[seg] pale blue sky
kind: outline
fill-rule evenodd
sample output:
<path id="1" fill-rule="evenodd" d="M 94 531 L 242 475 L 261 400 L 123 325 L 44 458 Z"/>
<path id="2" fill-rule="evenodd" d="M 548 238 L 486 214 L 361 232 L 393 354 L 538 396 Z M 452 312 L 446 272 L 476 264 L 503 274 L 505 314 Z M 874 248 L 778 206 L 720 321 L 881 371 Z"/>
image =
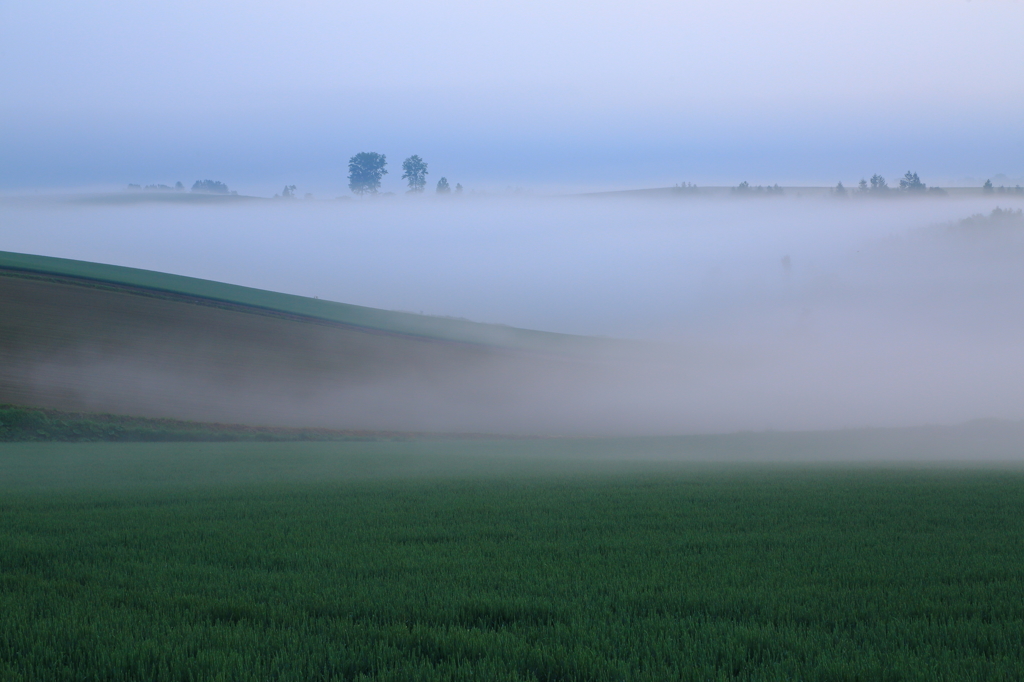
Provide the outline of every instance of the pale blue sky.
<path id="1" fill-rule="evenodd" d="M 1 3 L 0 23 L 0 189 L 103 187 L 216 178 L 245 193 L 270 194 L 287 182 L 323 196 L 344 194 L 347 157 L 361 150 L 386 153 L 392 165 L 384 189 L 400 190 L 400 159 L 417 152 L 429 162 L 432 182 L 442 175 L 471 187 L 493 190 L 513 185 L 541 190 L 640 187 L 689 181 L 701 184 L 847 182 L 878 172 L 893 178 L 911 168 L 930 184 L 967 184 L 1000 173 L 1024 181 L 1024 3 L 1011 1 L 801 2 L 505 2 L 253 3 L 184 1 L 169 3 Z"/>

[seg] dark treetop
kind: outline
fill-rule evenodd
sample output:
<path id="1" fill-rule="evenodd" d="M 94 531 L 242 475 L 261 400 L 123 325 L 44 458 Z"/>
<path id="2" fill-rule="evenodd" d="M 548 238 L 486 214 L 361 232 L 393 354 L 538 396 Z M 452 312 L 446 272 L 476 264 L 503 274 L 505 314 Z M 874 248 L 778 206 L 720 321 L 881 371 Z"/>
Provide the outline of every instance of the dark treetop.
<path id="1" fill-rule="evenodd" d="M 428 174 L 427 165 L 418 155 L 414 155 L 407 158 L 402 164 L 403 172 L 402 178 L 407 180 L 410 193 L 420 193 L 424 191 L 426 180 L 426 175 Z"/>
<path id="2" fill-rule="evenodd" d="M 361 152 L 350 158 L 349 165 L 349 187 L 353 193 L 361 195 L 368 193 L 376 194 L 380 188 L 382 176 L 387 174 L 386 165 L 386 155 L 369 152 Z"/>

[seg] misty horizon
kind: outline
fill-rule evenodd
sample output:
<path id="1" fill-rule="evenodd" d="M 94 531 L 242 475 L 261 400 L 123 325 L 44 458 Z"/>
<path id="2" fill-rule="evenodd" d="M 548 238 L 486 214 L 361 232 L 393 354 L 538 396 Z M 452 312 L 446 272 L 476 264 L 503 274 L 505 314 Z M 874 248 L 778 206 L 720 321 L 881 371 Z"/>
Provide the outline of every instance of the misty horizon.
<path id="1" fill-rule="evenodd" d="M 255 199 L 290 199 L 324 201 L 357 199 L 367 201 L 405 195 L 412 199 L 420 199 L 439 193 L 435 184 L 440 179 L 449 180 L 448 176 L 437 174 L 435 178 L 428 177 L 427 189 L 412 192 L 405 181 L 397 177 L 389 178 L 390 170 L 382 180 L 379 191 L 361 197 L 344 183 L 324 192 L 324 185 L 318 186 L 319 194 L 310 191 L 310 187 L 290 184 L 274 187 L 266 185 L 239 189 L 239 185 L 205 177 L 188 182 L 162 179 L 137 181 L 117 184 L 35 187 L 0 190 L 0 197 L 9 200 L 40 198 L 86 199 L 95 195 L 121 195 L 142 194 L 157 200 L 158 195 L 176 196 L 200 194 L 229 195 Z M 511 196 L 562 197 L 638 193 L 674 190 L 681 194 L 722 194 L 723 190 L 734 193 L 748 190 L 754 193 L 778 189 L 791 191 L 800 196 L 802 191 L 808 191 L 810 196 L 821 196 L 821 190 L 831 190 L 830 194 L 865 196 L 864 184 L 875 176 L 893 184 L 882 187 L 894 196 L 907 195 L 899 185 L 906 175 L 920 176 L 909 171 L 885 175 L 874 172 L 837 180 L 782 184 L 777 181 L 744 179 L 727 182 L 701 184 L 688 179 L 667 184 L 631 186 L 571 184 L 552 186 L 501 185 L 492 183 L 466 187 L 457 179 L 449 179 L 452 192 L 469 196 Z M 928 190 L 939 195 L 944 191 L 982 190 L 986 194 L 1024 194 L 1024 177 L 1011 177 L 1001 172 L 979 178 L 967 176 L 942 184 L 926 177 L 920 179 Z M 211 183 L 220 185 L 223 189 L 212 190 L 201 186 Z M 338 183 L 347 182 L 344 177 Z"/>
<path id="2" fill-rule="evenodd" d="M 439 175 L 488 192 L 513 187 L 549 192 L 642 188 L 692 182 L 702 185 L 767 184 L 833 184 L 869 171 L 895 175 L 911 168 L 931 185 L 972 185 L 1003 173 L 1014 185 L 1023 178 L 1021 125 L 1024 46 L 1018 37 L 1024 9 L 1012 2 L 875 2 L 823 6 L 801 2 L 683 5 L 655 0 L 632 6 L 529 2 L 485 8 L 459 0 L 440 7 L 400 1 L 371 16 L 309 2 L 294 3 L 287 12 L 252 4 L 183 2 L 165 6 L 63 4 L 59 9 L 9 4 L 0 9 L 0 39 L 5 67 L 0 75 L 0 191 L 46 188 L 114 188 L 128 184 L 219 178 L 244 193 L 270 195 L 291 183 L 317 195 L 340 195 L 350 155 L 373 150 L 397 160 L 419 153 Z M 402 184 L 395 173 L 384 188 L 395 192 Z"/>

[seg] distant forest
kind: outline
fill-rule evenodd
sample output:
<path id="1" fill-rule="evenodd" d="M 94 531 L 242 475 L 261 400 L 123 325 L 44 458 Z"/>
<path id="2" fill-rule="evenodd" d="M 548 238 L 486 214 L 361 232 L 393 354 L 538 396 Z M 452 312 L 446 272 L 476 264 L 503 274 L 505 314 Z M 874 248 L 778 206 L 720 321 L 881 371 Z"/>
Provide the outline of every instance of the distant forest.
<path id="1" fill-rule="evenodd" d="M 840 180 L 829 192 L 835 196 L 878 196 L 919 195 L 942 196 L 948 194 L 947 190 L 937 186 L 928 186 L 920 178 L 917 172 L 907 171 L 896 186 L 890 186 L 885 177 L 877 173 L 868 178 L 862 178 L 854 188 L 847 188 Z M 380 194 L 383 177 L 388 174 L 386 155 L 373 152 L 360 152 L 349 159 L 348 187 L 353 194 L 359 196 Z M 421 194 L 426 192 L 428 165 L 419 155 L 411 155 L 402 162 L 402 178 L 407 184 L 406 194 Z M 729 193 L 738 196 L 783 196 L 786 190 L 778 184 L 753 186 L 746 180 L 729 189 Z M 189 192 L 201 194 L 238 196 L 238 192 L 229 189 L 228 184 L 217 180 L 195 180 Z M 128 191 L 147 192 L 185 192 L 185 185 L 179 180 L 172 186 L 164 184 L 127 184 Z M 1019 184 L 1012 187 L 1001 185 L 996 187 L 989 178 L 980 188 L 984 194 L 1009 194 L 1024 195 L 1024 188 Z M 436 183 L 434 191 L 437 195 L 462 194 L 464 189 L 461 183 L 456 183 L 453 189 L 447 178 L 442 176 Z M 700 187 L 692 183 L 684 182 L 671 188 L 675 194 L 700 194 L 707 190 L 723 188 Z M 294 199 L 298 196 L 296 184 L 284 185 L 282 192 L 274 195 L 274 199 Z M 314 199 L 313 194 L 305 193 L 305 199 Z M 391 191 L 382 195 L 393 195 Z"/>

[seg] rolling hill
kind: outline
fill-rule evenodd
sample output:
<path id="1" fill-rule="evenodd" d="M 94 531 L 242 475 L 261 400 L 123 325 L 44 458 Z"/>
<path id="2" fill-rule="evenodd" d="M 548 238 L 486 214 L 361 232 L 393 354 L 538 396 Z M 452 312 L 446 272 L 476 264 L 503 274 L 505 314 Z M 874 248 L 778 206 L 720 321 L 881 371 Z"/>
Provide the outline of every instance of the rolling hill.
<path id="1" fill-rule="evenodd" d="M 273 425 L 348 428 L 519 430 L 545 421 L 560 391 L 581 386 L 606 341 L 355 306 L 145 270 L 41 256 L 0 252 L 0 402 L 69 410 L 107 411 L 142 416 Z"/>

